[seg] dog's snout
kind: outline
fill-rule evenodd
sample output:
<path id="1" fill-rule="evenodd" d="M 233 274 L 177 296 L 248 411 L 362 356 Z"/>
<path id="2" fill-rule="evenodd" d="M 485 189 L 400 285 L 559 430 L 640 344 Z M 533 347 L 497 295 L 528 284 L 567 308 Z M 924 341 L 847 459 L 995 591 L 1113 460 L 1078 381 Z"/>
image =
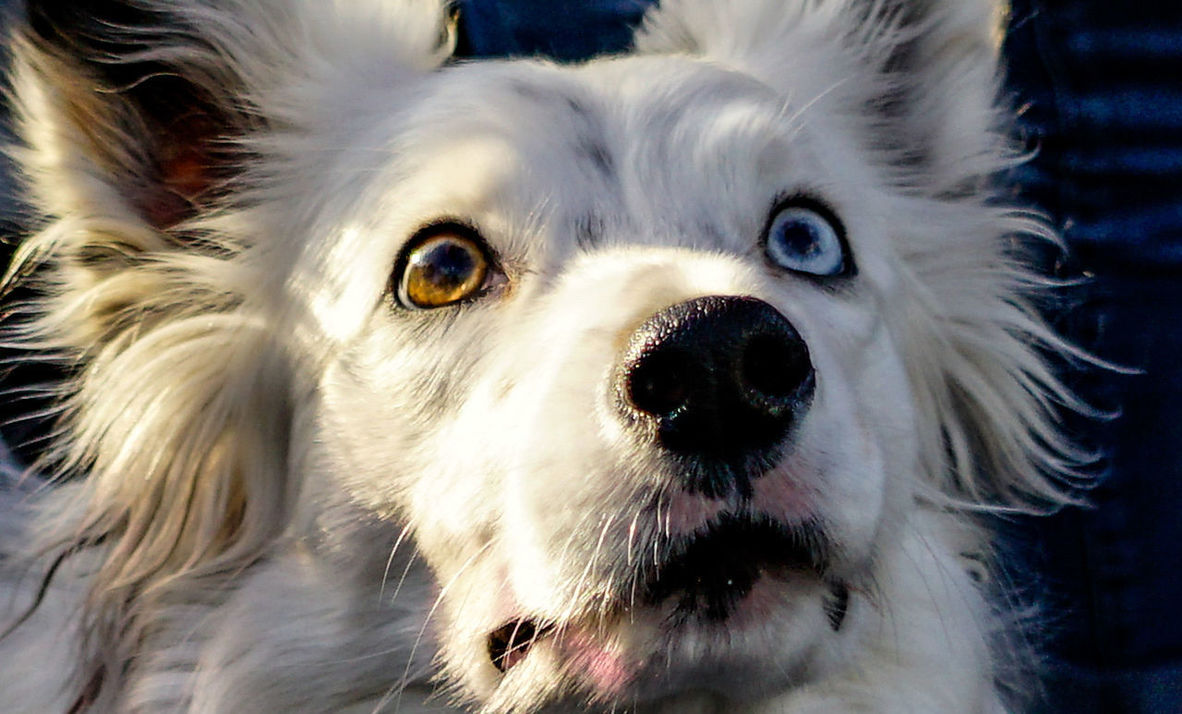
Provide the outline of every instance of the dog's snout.
<path id="1" fill-rule="evenodd" d="M 623 362 L 621 385 L 622 406 L 628 415 L 655 422 L 657 438 L 663 447 L 679 455 L 696 459 L 697 468 L 689 469 L 689 486 L 717 496 L 738 485 L 740 492 L 749 488 L 749 481 L 773 466 L 781 443 L 811 395 L 815 378 L 807 346 L 791 323 L 770 304 L 747 296 L 710 296 L 676 304 L 650 317 L 634 334 Z"/>

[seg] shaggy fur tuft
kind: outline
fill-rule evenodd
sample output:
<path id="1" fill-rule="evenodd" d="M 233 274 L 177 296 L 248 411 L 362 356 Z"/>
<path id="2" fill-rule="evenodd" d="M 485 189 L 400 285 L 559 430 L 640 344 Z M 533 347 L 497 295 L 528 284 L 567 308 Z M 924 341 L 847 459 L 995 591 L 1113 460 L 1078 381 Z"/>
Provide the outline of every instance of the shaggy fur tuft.
<path id="1" fill-rule="evenodd" d="M 1079 456 L 1058 432 L 1054 409 L 1079 406 L 1047 366 L 1047 355 L 1080 356 L 1045 327 L 1031 303 L 1051 287 L 1024 266 L 1023 241 L 1052 239 L 1040 222 L 999 202 L 993 177 L 1016 162 L 997 103 L 994 7 L 983 0 L 666 0 L 645 19 L 630 53 L 565 67 L 538 60 L 453 63 L 449 8 L 436 0 L 101 0 L 29 6 L 30 22 L 15 36 L 12 87 L 21 143 L 10 149 L 39 217 L 8 275 L 37 285 L 27 324 L 9 338 L 70 363 L 58 438 L 42 468 L 58 486 L 0 494 L 8 630 L 0 642 L 0 711 L 89 712 L 840 712 L 1001 714 L 1023 697 L 1008 680 L 1016 620 L 987 574 L 990 545 L 973 512 L 1049 508 L 1067 500 Z M 437 308 L 415 303 L 416 260 L 467 276 L 464 259 L 482 264 L 473 288 Z M 681 415 L 709 398 L 702 420 L 756 419 L 776 440 L 720 444 Z M 641 385 L 639 362 L 700 376 Z M 718 366 L 746 339 L 739 377 Z M 440 238 L 453 248 L 446 259 L 417 251 Z M 826 250 L 843 268 L 814 269 Z M 765 363 L 791 354 L 793 369 Z"/>

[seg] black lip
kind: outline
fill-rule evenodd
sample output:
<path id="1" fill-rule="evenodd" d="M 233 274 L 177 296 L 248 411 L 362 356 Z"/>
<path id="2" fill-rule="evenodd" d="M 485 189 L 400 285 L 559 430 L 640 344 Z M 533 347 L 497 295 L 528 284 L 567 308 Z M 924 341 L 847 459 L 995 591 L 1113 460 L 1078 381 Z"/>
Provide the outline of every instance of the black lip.
<path id="1" fill-rule="evenodd" d="M 488 651 L 491 662 L 501 673 L 506 673 L 524 658 L 537 640 L 549 632 L 549 627 L 541 625 L 530 619 L 518 619 L 509 622 L 490 633 L 488 639 Z"/>
<path id="2" fill-rule="evenodd" d="M 848 613 L 851 593 L 849 587 L 843 583 L 835 583 L 830 586 L 830 592 L 824 601 L 825 612 L 831 628 L 835 632 L 840 631 Z"/>
<path id="3" fill-rule="evenodd" d="M 830 548 L 822 528 L 813 521 L 790 526 L 770 519 L 723 515 L 706 530 L 673 542 L 663 557 L 647 566 L 647 577 L 641 577 L 643 600 L 650 606 L 675 599 L 674 618 L 680 621 L 696 616 L 708 622 L 720 622 L 726 619 L 760 579 L 765 576 L 788 577 L 794 572 L 813 573 L 823 577 L 828 568 Z"/>

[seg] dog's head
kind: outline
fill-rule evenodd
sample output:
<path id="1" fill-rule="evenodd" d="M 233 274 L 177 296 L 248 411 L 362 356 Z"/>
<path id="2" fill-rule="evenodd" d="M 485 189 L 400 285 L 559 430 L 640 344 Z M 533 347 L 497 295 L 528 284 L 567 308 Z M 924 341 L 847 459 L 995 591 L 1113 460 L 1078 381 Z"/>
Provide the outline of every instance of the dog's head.
<path id="1" fill-rule="evenodd" d="M 17 92 L 28 146 L 19 156 L 46 223 L 25 254 L 53 262 L 42 331 L 82 360 L 66 461 L 93 471 L 77 534 L 114 543 L 94 611 L 131 611 L 121 600 L 274 553 L 280 534 L 375 567 L 343 586 L 380 589 L 387 554 L 327 526 L 348 511 L 377 523 L 426 560 L 436 587 L 421 608 L 449 681 L 493 711 L 521 710 L 568 696 L 614 704 L 698 689 L 744 698 L 820 675 L 850 652 L 864 618 L 850 596 L 874 590 L 876 561 L 906 527 L 917 500 L 971 503 L 1056 492 L 1042 470 L 1060 450 L 1043 409 L 1056 385 L 1034 350 L 1053 341 L 1022 298 L 1032 280 L 1016 263 L 1014 234 L 1037 226 L 994 204 L 989 177 L 1009 161 L 994 105 L 994 48 L 985 4 L 874 1 L 668 0 L 644 22 L 631 53 L 567 67 L 537 61 L 449 62 L 444 9 L 431 2 L 163 1 L 95 4 L 100 14 L 32 6 L 32 30 L 19 49 Z"/>

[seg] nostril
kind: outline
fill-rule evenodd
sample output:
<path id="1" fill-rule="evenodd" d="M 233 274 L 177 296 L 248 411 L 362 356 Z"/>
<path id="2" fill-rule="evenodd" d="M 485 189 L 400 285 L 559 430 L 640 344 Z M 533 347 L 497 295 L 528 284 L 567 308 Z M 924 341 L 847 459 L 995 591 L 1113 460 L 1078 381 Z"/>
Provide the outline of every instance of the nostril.
<path id="1" fill-rule="evenodd" d="M 800 340 L 789 340 L 779 333 L 755 335 L 745 346 L 739 362 L 739 383 L 755 392 L 757 396 L 772 400 L 788 399 L 794 397 L 808 378 L 812 368 L 807 351 Z"/>
<path id="2" fill-rule="evenodd" d="M 660 417 L 670 416 L 687 405 L 696 377 L 693 368 L 692 356 L 684 349 L 668 348 L 647 353 L 628 371 L 627 396 L 634 407 L 643 412 Z"/>

